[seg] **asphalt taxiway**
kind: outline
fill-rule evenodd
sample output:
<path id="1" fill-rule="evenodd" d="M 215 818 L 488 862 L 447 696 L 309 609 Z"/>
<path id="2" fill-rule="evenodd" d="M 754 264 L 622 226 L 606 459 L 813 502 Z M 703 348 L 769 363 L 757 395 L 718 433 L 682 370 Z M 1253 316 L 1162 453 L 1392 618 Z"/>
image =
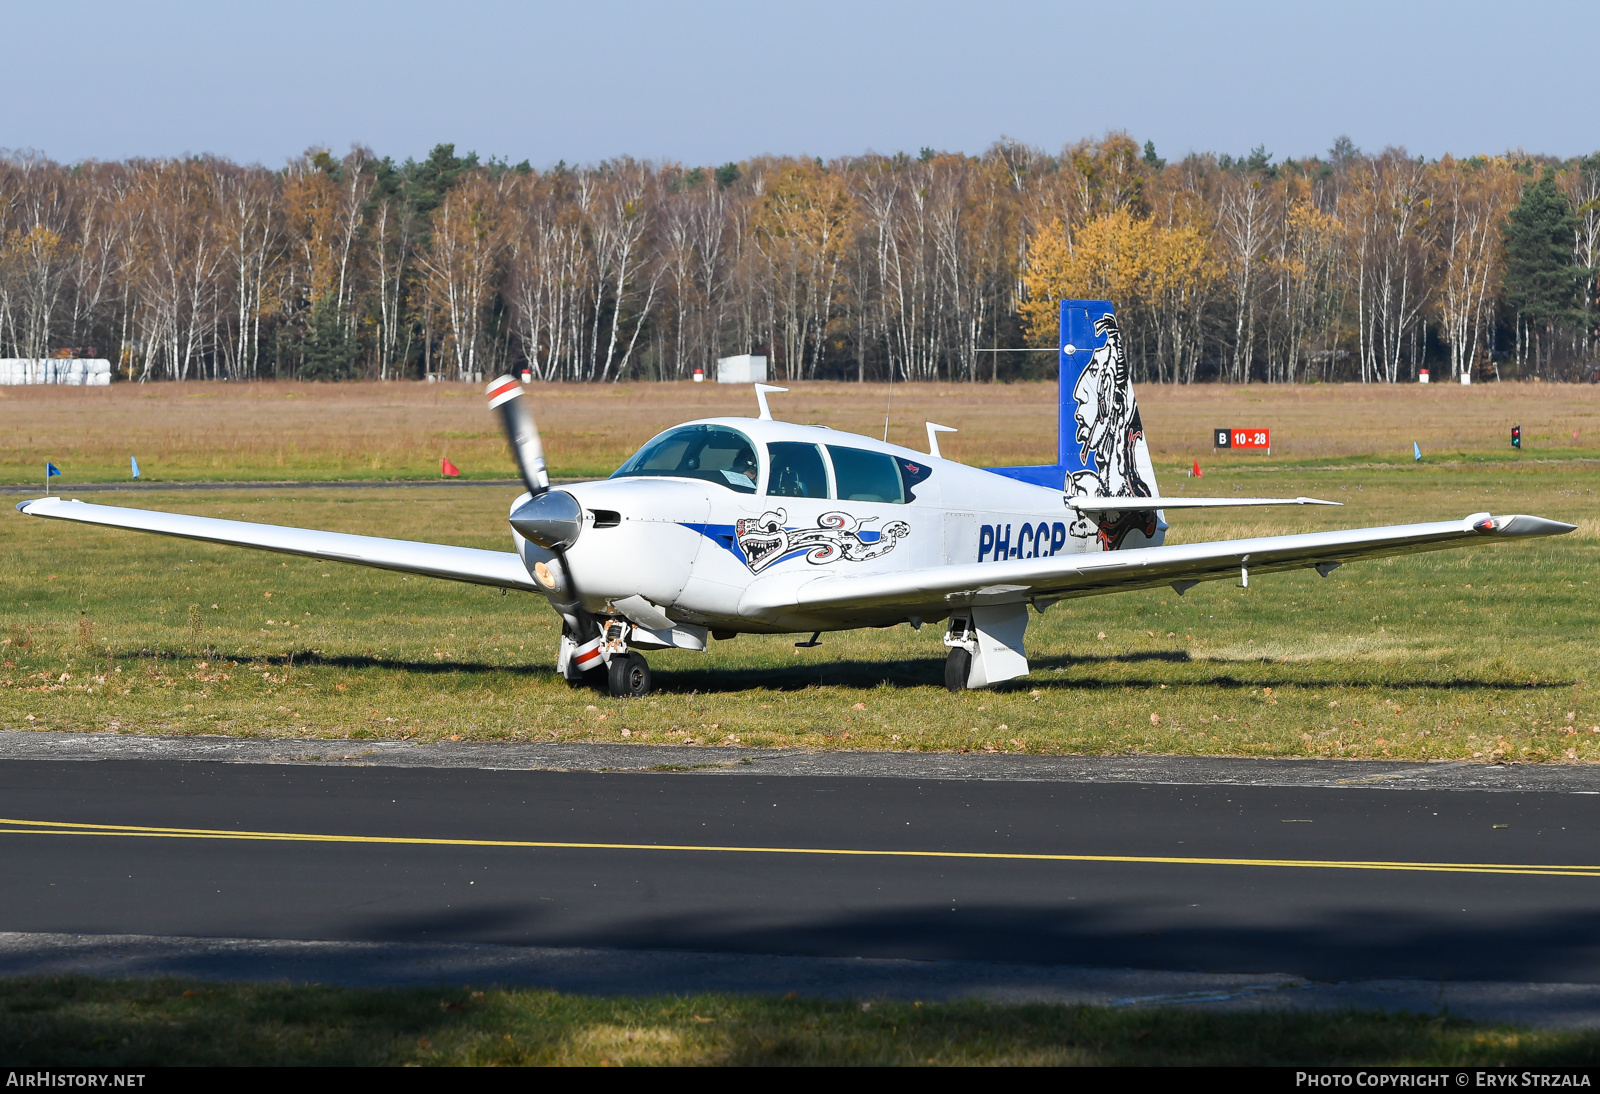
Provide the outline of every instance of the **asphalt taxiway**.
<path id="1" fill-rule="evenodd" d="M 1463 765 L 1277 763 L 774 753 L 659 749 L 371 749 L 358 742 L 246 742 L 0 733 L 0 933 L 0 974 L 80 969 L 251 976 L 290 965 L 306 978 L 403 983 L 421 967 L 449 980 L 545 983 L 585 990 L 685 990 L 736 982 L 739 990 L 808 990 L 1111 1000 L 1194 998 L 1222 1000 L 1354 999 L 1348 984 L 1410 1008 L 1451 998 L 1542 999 L 1578 1025 L 1600 1020 L 1600 776 L 1583 767 L 1500 769 Z"/>
<path id="2" fill-rule="evenodd" d="M 0 760 L 0 930 L 494 943 L 1122 965 L 1233 972 L 1271 970 L 1324 979 L 1374 976 L 1599 980 L 1600 795 L 1572 785 L 1555 790 L 1394 788 L 1390 784 L 1259 785 L 1040 777 L 1009 778 L 999 765 L 977 779 L 906 773 L 844 774 L 757 773 L 741 762 L 698 771 L 529 770 L 153 758 Z M 667 766 L 681 755 L 648 754 Z"/>

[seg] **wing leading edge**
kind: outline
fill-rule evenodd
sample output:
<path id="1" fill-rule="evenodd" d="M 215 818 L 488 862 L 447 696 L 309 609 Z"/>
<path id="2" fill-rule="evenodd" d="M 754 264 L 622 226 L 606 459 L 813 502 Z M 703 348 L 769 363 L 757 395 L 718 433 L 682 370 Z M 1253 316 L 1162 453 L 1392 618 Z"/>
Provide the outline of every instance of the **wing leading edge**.
<path id="1" fill-rule="evenodd" d="M 153 533 L 173 537 L 359 565 L 406 573 L 504 588 L 537 591 L 537 587 L 517 554 L 413 541 L 391 539 L 85 503 L 51 497 L 19 503 L 15 508 L 27 515 Z"/>
<path id="2" fill-rule="evenodd" d="M 963 606 L 1063 599 L 1169 585 L 1181 592 L 1199 582 L 1233 577 L 1243 568 L 1257 573 L 1316 567 L 1324 576 L 1335 566 L 1355 560 L 1457 547 L 1499 539 L 1557 535 L 1575 530 L 1576 526 L 1535 516 L 1521 515 L 1498 517 L 1479 512 L 1462 520 L 1235 540 L 989 563 L 975 563 L 859 577 L 820 575 L 798 584 L 780 581 L 753 585 L 741 603 L 742 613 L 774 619 L 788 614 L 855 608 L 865 609 Z"/>

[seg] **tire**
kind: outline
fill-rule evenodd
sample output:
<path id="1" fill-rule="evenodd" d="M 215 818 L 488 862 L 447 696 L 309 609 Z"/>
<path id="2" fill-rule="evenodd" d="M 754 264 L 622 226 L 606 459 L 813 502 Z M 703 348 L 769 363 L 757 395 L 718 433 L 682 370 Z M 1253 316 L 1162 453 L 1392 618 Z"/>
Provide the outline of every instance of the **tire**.
<path id="1" fill-rule="evenodd" d="M 946 661 L 944 682 L 947 689 L 952 692 L 960 692 L 966 689 L 971 667 L 971 654 L 963 647 L 952 647 Z"/>
<path id="2" fill-rule="evenodd" d="M 650 670 L 644 657 L 636 652 L 630 652 L 622 657 L 613 657 L 607 669 L 608 693 L 615 698 L 642 698 L 650 693 L 652 683 Z"/>

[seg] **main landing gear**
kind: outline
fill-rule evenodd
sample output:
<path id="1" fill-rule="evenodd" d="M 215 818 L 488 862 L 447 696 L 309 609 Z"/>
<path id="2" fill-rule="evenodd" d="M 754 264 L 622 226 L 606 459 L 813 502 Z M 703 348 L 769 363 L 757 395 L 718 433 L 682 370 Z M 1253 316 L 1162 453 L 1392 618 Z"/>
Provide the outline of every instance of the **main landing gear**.
<path id="1" fill-rule="evenodd" d="M 945 668 L 944 682 L 947 689 L 952 692 L 960 692 L 966 689 L 971 667 L 972 655 L 968 650 L 962 647 L 954 647 L 950 649 Z"/>
<path id="2" fill-rule="evenodd" d="M 960 693 L 968 688 L 976 645 L 972 620 L 968 617 L 953 615 L 949 621 L 944 643 L 949 649 L 944 676 L 945 687 L 951 692 Z"/>

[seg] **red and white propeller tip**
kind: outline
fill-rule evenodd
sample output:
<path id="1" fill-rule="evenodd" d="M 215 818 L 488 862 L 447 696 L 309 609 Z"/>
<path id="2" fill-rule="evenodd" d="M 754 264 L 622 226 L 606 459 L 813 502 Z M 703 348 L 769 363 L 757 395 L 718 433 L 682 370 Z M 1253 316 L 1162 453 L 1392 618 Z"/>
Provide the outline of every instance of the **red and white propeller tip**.
<path id="1" fill-rule="evenodd" d="M 529 492 L 536 496 L 549 490 L 549 480 L 541 440 L 525 400 L 521 381 L 511 375 L 502 375 L 488 385 L 488 404 L 491 410 L 498 411 L 521 476 Z"/>

